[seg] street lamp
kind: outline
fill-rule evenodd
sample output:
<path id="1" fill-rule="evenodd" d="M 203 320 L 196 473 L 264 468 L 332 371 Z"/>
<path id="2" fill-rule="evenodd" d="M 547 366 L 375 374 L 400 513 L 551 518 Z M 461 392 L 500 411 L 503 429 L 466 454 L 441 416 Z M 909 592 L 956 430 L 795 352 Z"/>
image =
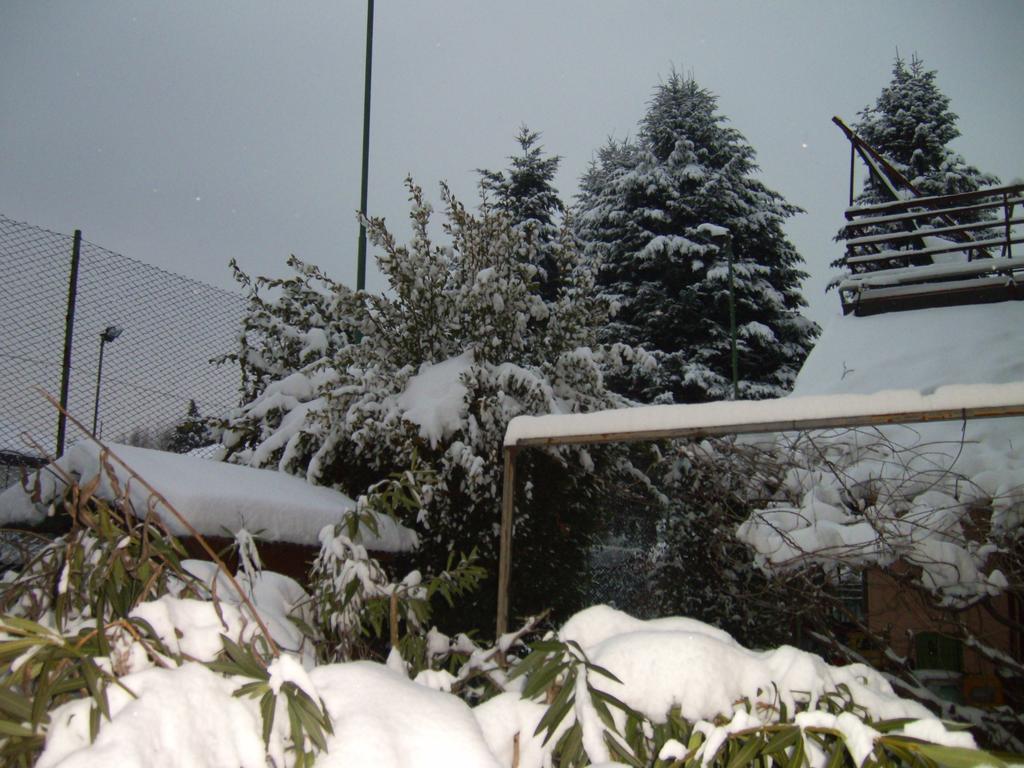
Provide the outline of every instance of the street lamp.
<path id="1" fill-rule="evenodd" d="M 94 413 L 92 427 L 92 437 L 96 437 L 101 386 L 101 380 L 103 363 L 104 349 L 105 344 L 113 341 L 120 336 L 123 331 L 121 327 L 115 325 L 111 325 L 106 327 L 100 335 L 100 342 L 95 391 L 94 406 Z"/>

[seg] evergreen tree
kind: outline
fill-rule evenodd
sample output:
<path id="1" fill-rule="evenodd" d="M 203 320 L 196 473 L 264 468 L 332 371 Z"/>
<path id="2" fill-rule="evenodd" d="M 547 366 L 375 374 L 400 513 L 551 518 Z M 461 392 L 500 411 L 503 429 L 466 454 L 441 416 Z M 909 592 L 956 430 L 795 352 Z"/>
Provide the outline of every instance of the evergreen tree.
<path id="1" fill-rule="evenodd" d="M 192 450 L 209 445 L 213 442 L 207 422 L 201 415 L 195 400 L 190 399 L 185 419 L 173 428 L 165 440 L 165 450 L 177 453 L 187 453 Z"/>
<path id="2" fill-rule="evenodd" d="M 961 135 L 957 126 L 958 116 L 950 110 L 950 100 L 936 85 L 936 71 L 925 69 L 923 61 L 914 55 L 909 66 L 899 55 L 895 60 L 890 84 L 883 89 L 875 105 L 862 109 L 854 129 L 864 140 L 894 165 L 923 195 L 942 195 L 969 192 L 998 183 L 998 179 L 967 164 L 963 158 L 948 147 L 949 142 Z M 857 201 L 858 205 L 891 201 L 891 194 L 871 175 Z"/>
<path id="3" fill-rule="evenodd" d="M 655 378 L 616 382 L 632 397 L 646 401 L 663 400 L 690 402 L 727 398 L 731 393 L 728 250 L 710 241 L 716 226 L 730 230 L 739 359 L 739 393 L 742 398 L 777 397 L 787 392 L 819 329 L 799 313 L 805 302 L 800 292 L 801 258 L 782 230 L 783 221 L 800 210 L 755 179 L 755 152 L 717 110 L 717 98 L 693 80 L 674 73 L 654 93 L 635 141 L 609 142 L 598 154 L 581 182 L 575 227 L 591 258 L 600 265 L 599 284 L 619 305 L 618 317 L 604 329 L 603 338 L 646 347 L 658 356 L 661 371 Z"/>
<path id="4" fill-rule="evenodd" d="M 481 189 L 486 198 L 493 198 L 492 205 L 507 216 L 516 228 L 534 228 L 537 242 L 536 266 L 542 271 L 538 274 L 541 293 L 547 301 L 556 297 L 559 280 L 557 260 L 553 252 L 560 235 L 558 220 L 566 211 L 553 183 L 561 158 L 557 156 L 545 156 L 539 143 L 540 134 L 522 125 L 516 138 L 522 153 L 508 157 L 512 165 L 505 171 L 479 169 Z"/>
<path id="5" fill-rule="evenodd" d="M 936 85 L 936 71 L 925 69 L 923 61 L 914 55 L 909 65 L 898 55 L 894 61 L 891 83 L 883 88 L 874 106 L 868 106 L 858 113 L 859 120 L 853 126 L 856 133 L 885 158 L 925 196 L 963 193 L 998 184 L 998 178 L 967 164 L 963 157 L 948 147 L 950 142 L 961 135 L 957 125 L 958 117 L 950 108 L 950 100 Z M 855 200 L 855 206 L 892 202 L 892 193 L 872 172 L 865 181 L 863 190 Z M 993 218 L 993 212 L 965 211 L 949 215 L 939 224 L 968 223 Z M 856 271 L 868 271 L 893 265 L 882 262 L 857 266 Z M 892 244 L 878 243 L 879 250 L 897 249 L 907 245 L 906 241 L 897 241 Z M 859 230 L 856 235 L 883 234 L 890 230 L 879 228 Z M 841 256 L 830 264 L 834 268 L 846 267 Z M 931 258 L 923 257 L 917 263 L 930 264 Z M 837 240 L 846 239 L 845 231 L 840 231 Z M 835 278 L 828 287 L 835 287 L 841 278 Z"/>

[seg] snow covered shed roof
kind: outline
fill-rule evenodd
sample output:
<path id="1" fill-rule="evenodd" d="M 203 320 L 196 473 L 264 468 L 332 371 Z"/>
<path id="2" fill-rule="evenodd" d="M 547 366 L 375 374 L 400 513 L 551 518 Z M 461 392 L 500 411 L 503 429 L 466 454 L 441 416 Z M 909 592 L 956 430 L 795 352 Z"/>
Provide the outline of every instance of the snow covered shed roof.
<path id="1" fill-rule="evenodd" d="M 342 521 L 344 513 L 355 508 L 355 502 L 345 494 L 329 488 L 315 486 L 298 477 L 271 470 L 255 469 L 196 457 L 122 445 L 110 445 L 111 450 L 157 491 L 203 536 L 223 536 L 243 528 L 265 540 L 315 546 L 322 528 Z M 40 523 L 46 517 L 46 506 L 64 492 L 62 474 L 75 476 L 84 484 L 99 476 L 96 496 L 110 500 L 118 496 L 106 472 L 102 471 L 99 445 L 87 440 L 74 445 L 56 464 L 62 473 L 49 466 L 40 470 L 41 503 L 34 503 L 19 484 L 0 494 L 0 525 Z M 417 547 L 417 534 L 386 516 L 377 516 L 377 534 L 363 527 L 362 544 L 376 552 L 406 552 Z M 150 492 L 116 461 L 107 462 L 119 485 L 126 490 L 137 513 L 150 508 Z M 159 503 L 154 511 L 175 535 L 188 535 L 187 528 Z"/>

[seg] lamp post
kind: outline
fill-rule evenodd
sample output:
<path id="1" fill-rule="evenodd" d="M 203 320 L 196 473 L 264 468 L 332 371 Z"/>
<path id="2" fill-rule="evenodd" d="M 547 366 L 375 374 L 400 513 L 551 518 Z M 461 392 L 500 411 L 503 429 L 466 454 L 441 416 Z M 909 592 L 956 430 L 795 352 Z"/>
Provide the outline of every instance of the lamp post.
<path id="1" fill-rule="evenodd" d="M 112 342 L 122 334 L 123 330 L 120 326 L 112 325 L 106 327 L 100 335 L 100 342 L 95 391 L 94 406 L 94 413 L 91 432 L 93 437 L 96 438 L 101 385 L 101 380 L 103 364 L 104 348 L 106 343 Z"/>
<path id="2" fill-rule="evenodd" d="M 356 286 L 357 290 L 365 290 L 366 268 L 366 231 L 364 221 L 367 214 L 368 176 L 370 129 L 371 77 L 374 0 L 367 0 L 367 19 L 365 53 L 363 134 L 362 141 L 362 162 L 360 204 L 360 220 L 357 257 L 357 277 Z"/>

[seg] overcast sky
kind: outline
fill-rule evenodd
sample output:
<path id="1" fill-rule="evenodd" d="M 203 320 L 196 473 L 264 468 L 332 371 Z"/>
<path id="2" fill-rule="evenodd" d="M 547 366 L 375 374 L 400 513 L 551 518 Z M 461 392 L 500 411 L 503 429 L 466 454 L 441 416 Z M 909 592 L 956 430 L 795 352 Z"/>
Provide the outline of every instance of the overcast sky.
<path id="1" fill-rule="evenodd" d="M 369 212 L 387 217 L 404 236 L 407 209 L 403 179 L 409 173 L 436 198 L 436 182 L 446 179 L 467 203 L 476 198 L 476 168 L 504 168 L 520 123 L 542 132 L 545 149 L 564 158 L 558 182 L 563 198 L 571 200 L 581 173 L 605 138 L 633 135 L 654 85 L 675 67 L 719 95 L 719 108 L 756 148 L 764 182 L 807 211 L 787 228 L 813 275 L 804 287 L 817 321 L 839 312 L 836 296 L 823 292 L 847 195 L 848 144 L 830 120 L 834 113 L 852 121 L 888 82 L 895 53 L 921 55 L 959 115 L 963 137 L 953 145 L 968 161 L 1008 181 L 1024 175 L 1024 102 L 1020 95 L 1024 1 L 764 2 L 553 0 L 377 0 L 375 14 Z M 226 262 L 233 256 L 251 273 L 282 275 L 290 252 L 320 265 L 339 280 L 355 284 L 366 0 L 320 2 L 83 0 L 0 0 L 0 214 L 59 231 L 83 230 L 86 239 L 131 257 L 223 287 L 233 286 Z M 382 289 L 382 280 L 371 265 L 368 287 Z"/>

